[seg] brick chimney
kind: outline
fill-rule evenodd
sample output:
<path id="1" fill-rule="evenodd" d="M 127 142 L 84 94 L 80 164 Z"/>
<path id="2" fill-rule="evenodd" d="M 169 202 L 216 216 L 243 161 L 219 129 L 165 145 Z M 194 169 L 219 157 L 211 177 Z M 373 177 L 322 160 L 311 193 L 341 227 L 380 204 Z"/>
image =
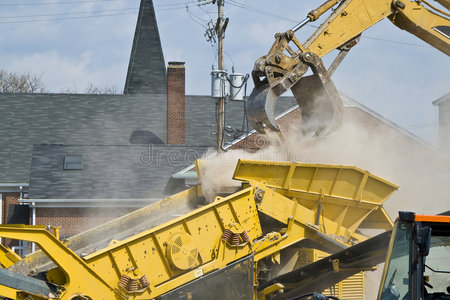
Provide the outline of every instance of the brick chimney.
<path id="1" fill-rule="evenodd" d="M 167 144 L 185 144 L 185 67 L 184 62 L 169 62 L 167 70 Z"/>

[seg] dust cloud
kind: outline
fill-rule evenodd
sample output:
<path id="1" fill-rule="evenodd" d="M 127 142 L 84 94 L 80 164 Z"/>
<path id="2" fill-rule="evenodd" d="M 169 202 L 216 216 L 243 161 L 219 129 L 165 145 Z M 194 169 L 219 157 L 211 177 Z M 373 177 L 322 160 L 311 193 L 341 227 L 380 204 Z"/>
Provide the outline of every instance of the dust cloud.
<path id="1" fill-rule="evenodd" d="M 298 151 L 292 151 L 290 140 L 283 142 L 279 135 L 270 131 L 264 136 L 257 136 L 258 142 L 263 148 L 256 152 L 248 152 L 244 150 L 230 150 L 216 156 L 215 151 L 211 150 L 206 153 L 201 159 L 204 165 L 200 168 L 200 178 L 204 195 L 208 202 L 212 202 L 217 194 L 226 188 L 235 187 L 239 187 L 241 182 L 232 179 L 235 168 L 239 159 L 244 159 L 270 161 L 301 161 L 301 153 Z"/>
<path id="2" fill-rule="evenodd" d="M 201 172 L 201 180 L 205 192 L 210 197 L 225 186 L 235 186 L 240 184 L 231 179 L 234 169 L 239 158 L 246 159 L 346 165 L 352 165 L 368 171 L 399 186 L 399 190 L 392 195 L 383 205 L 393 221 L 398 215 L 398 211 L 402 210 L 413 211 L 419 214 L 437 214 L 450 209 L 450 160 L 445 156 L 422 141 L 391 123 L 383 122 L 356 108 L 348 107 L 344 110 L 343 123 L 334 134 L 325 138 L 310 139 L 302 135 L 299 129 L 292 126 L 285 126 L 282 139 L 279 135 L 272 133 L 267 135 L 267 146 L 255 153 L 249 153 L 242 150 L 231 150 L 223 154 L 212 156 L 205 155 L 205 165 Z M 381 271 L 366 273 L 366 299 L 375 299 L 380 281 Z"/>
<path id="3" fill-rule="evenodd" d="M 224 187 L 237 186 L 240 184 L 231 179 L 238 159 L 249 159 L 271 161 L 287 161 L 305 163 L 318 163 L 356 166 L 400 186 L 399 190 L 384 204 L 392 219 L 396 218 L 398 210 L 408 210 L 426 214 L 437 214 L 449 209 L 450 175 L 450 160 L 427 144 L 397 128 L 370 117 L 363 112 L 348 109 L 344 114 L 344 122 L 334 134 L 325 138 L 308 138 L 302 135 L 297 128 L 290 126 L 282 128 L 282 137 L 274 132 L 266 134 L 264 148 L 253 153 L 242 150 L 230 150 L 219 155 L 211 155 L 211 151 L 202 157 L 204 165 L 201 171 L 201 181 L 204 191 L 210 196 Z"/>

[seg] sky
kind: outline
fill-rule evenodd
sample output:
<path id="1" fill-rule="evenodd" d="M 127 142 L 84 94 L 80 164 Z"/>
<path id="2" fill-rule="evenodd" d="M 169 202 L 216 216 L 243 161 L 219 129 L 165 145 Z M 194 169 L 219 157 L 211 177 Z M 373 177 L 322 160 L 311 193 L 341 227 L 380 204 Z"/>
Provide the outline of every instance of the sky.
<path id="1" fill-rule="evenodd" d="M 0 69 L 21 72 L 31 72 L 42 76 L 44 83 L 51 92 L 69 90 L 82 93 L 89 84 L 107 87 L 115 86 L 121 93 L 123 89 L 140 0 L 0 0 Z M 450 60 L 447 56 L 414 36 L 397 28 L 390 21 L 384 20 L 364 32 L 359 44 L 352 49 L 332 77 L 338 90 L 431 143 L 437 143 L 438 112 L 431 102 L 450 92 Z M 170 61 L 184 61 L 186 65 L 186 94 L 210 95 L 210 73 L 213 66 L 217 67 L 215 46 L 205 38 L 205 32 L 217 18 L 217 6 L 203 0 L 153 0 L 166 64 Z M 225 37 L 225 66 L 229 72 L 250 73 L 257 58 L 267 53 L 273 42 L 273 34 L 288 30 L 305 17 L 309 11 L 320 5 L 321 1 L 284 0 L 280 1 L 258 0 L 225 0 L 225 17 L 230 18 Z M 296 36 L 302 42 L 308 38 L 324 18 L 297 32 Z M 335 52 L 324 58 L 326 66 L 333 60 Z M 248 95 L 252 87 L 250 83 Z"/>

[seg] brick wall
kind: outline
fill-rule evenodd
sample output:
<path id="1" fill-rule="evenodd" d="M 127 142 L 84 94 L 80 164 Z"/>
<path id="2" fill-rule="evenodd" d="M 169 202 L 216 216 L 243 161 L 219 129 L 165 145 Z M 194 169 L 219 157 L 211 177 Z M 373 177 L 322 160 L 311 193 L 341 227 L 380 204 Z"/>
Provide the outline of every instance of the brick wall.
<path id="1" fill-rule="evenodd" d="M 185 144 L 185 69 L 184 62 L 169 62 L 167 73 L 167 144 Z"/>
<path id="2" fill-rule="evenodd" d="M 254 152 L 269 145 L 267 138 L 264 134 L 255 133 L 240 141 L 231 147 L 231 149 L 244 149 L 249 152 Z M 288 135 L 288 132 L 292 130 L 297 131 L 301 128 L 301 109 L 296 109 L 276 121 L 283 135 Z"/>
<path id="3" fill-rule="evenodd" d="M 14 205 L 19 204 L 19 193 L 2 193 L 2 224 L 7 224 L 9 209 L 10 205 Z M 15 246 L 17 245 L 17 242 L 15 242 L 11 243 L 11 240 L 2 238 L 2 244 L 8 247 Z"/>
<path id="4" fill-rule="evenodd" d="M 97 226 L 135 210 L 135 208 L 36 208 L 36 225 L 40 225 L 61 226 L 60 234 L 62 238 L 68 237 L 86 230 Z"/>

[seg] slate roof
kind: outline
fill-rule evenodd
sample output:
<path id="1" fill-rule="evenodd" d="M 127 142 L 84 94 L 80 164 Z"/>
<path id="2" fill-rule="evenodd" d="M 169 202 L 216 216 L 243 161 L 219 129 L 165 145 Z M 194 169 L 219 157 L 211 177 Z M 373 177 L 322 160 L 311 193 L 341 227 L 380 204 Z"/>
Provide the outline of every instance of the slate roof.
<path id="1" fill-rule="evenodd" d="M 29 196 L 32 199 L 135 199 L 139 198 L 150 199 L 160 199 L 163 195 L 175 193 L 178 187 L 172 183 L 171 190 L 166 188 L 173 174 L 189 165 L 193 160 L 199 158 L 206 151 L 206 147 L 191 147 L 172 145 L 132 145 L 114 146 L 94 145 L 86 146 L 64 145 L 34 145 L 33 150 L 33 156 L 31 168 Z M 81 156 L 82 170 L 63 170 L 64 156 Z M 185 185 L 180 181 L 182 189 Z"/>
<path id="2" fill-rule="evenodd" d="M 151 0 L 141 0 L 134 38 L 125 85 L 124 92 L 126 94 L 146 93 L 147 94 L 152 93 L 160 94 L 167 93 L 166 70 L 160 38 L 153 4 Z"/>
<path id="3" fill-rule="evenodd" d="M 29 182 L 29 177 L 32 145 L 45 143 L 50 144 L 97 145 L 128 145 L 134 143 L 154 143 L 166 139 L 166 95 L 94 95 L 72 94 L 0 94 L 0 110 L 3 114 L 0 118 L 0 183 L 21 182 Z"/>

